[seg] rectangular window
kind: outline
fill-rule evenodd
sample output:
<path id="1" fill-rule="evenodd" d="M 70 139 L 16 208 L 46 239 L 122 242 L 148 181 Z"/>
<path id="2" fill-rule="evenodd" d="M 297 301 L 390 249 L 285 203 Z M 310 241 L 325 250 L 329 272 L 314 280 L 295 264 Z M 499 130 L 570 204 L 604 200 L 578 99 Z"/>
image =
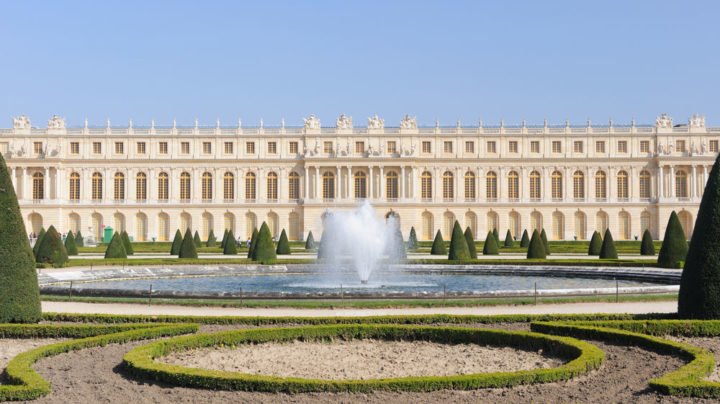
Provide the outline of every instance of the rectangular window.
<path id="1" fill-rule="evenodd" d="M 159 142 L 158 149 L 159 154 L 168 154 L 168 142 Z"/>
<path id="2" fill-rule="evenodd" d="M 9 146 L 8 142 L 1 142 L 0 145 L 0 154 L 5 155 L 8 151 L 9 150 Z"/>
<path id="3" fill-rule="evenodd" d="M 575 153 L 584 153 L 584 143 L 581 141 L 574 141 L 574 145 L 573 148 Z"/>
<path id="4" fill-rule="evenodd" d="M 465 152 L 468 153 L 474 153 L 474 142 L 472 141 L 466 141 L 465 144 Z"/>
<path id="5" fill-rule="evenodd" d="M 509 153 L 518 153 L 518 142 L 516 141 L 509 141 L 508 148 Z"/>
<path id="6" fill-rule="evenodd" d="M 647 140 L 642 140 L 644 141 L 640 141 L 640 152 L 643 153 L 649 153 L 650 151 L 650 142 Z"/>
<path id="7" fill-rule="evenodd" d="M 621 140 L 622 141 L 618 141 L 618 153 L 627 153 L 627 141 Z"/>
<path id="8" fill-rule="evenodd" d="M 394 141 L 388 141 L 387 144 L 387 153 L 390 154 L 395 154 L 397 150 L 396 147 L 396 142 Z"/>
<path id="9" fill-rule="evenodd" d="M 676 140 L 676 151 L 679 152 L 683 153 L 686 151 L 685 142 L 684 140 Z"/>
<path id="10" fill-rule="evenodd" d="M 234 143 L 232 142 L 224 142 L 224 153 L 227 154 L 233 154 L 234 152 Z"/>
<path id="11" fill-rule="evenodd" d="M 33 145 L 33 150 L 35 154 L 42 154 L 43 152 L 43 143 L 41 142 L 34 142 Z"/>
<path id="12" fill-rule="evenodd" d="M 181 153 L 184 154 L 190 154 L 190 143 L 188 142 L 181 142 Z"/>
<path id="13" fill-rule="evenodd" d="M 356 141 L 355 144 L 355 153 L 357 154 L 361 154 L 365 153 L 365 149 L 364 142 L 360 141 Z"/>
<path id="14" fill-rule="evenodd" d="M 444 152 L 447 153 L 452 153 L 453 151 L 453 146 L 452 141 L 444 141 Z"/>
<path id="15" fill-rule="evenodd" d="M 253 142 L 246 142 L 246 154 L 254 154 L 255 152 L 255 143 Z"/>
<path id="16" fill-rule="evenodd" d="M 70 154 L 74 154 L 75 155 L 79 154 L 79 142 L 71 142 L 70 145 Z"/>
<path id="17" fill-rule="evenodd" d="M 292 154 L 298 154 L 298 150 L 299 150 L 298 146 L 298 142 L 292 141 L 293 142 L 289 142 L 289 153 Z"/>
<path id="18" fill-rule="evenodd" d="M 277 152 L 277 143 L 275 142 L 268 142 L 267 147 L 267 153 L 270 154 L 276 154 Z"/>
<path id="19" fill-rule="evenodd" d="M 496 153 L 496 142 L 494 141 L 488 141 L 487 144 L 487 153 Z"/>
<path id="20" fill-rule="evenodd" d="M 96 154 L 101 154 L 102 152 L 102 143 L 100 142 L 93 142 L 92 147 L 93 145 L 93 153 Z"/>
<path id="21" fill-rule="evenodd" d="M 145 154 L 146 152 L 146 143 L 144 142 L 137 142 L 136 146 L 137 152 L 137 154 Z"/>
<path id="22" fill-rule="evenodd" d="M 718 140 L 710 140 L 709 143 L 709 151 L 712 152 L 718 152 Z"/>
<path id="23" fill-rule="evenodd" d="M 562 153 L 562 146 L 561 141 L 552 141 L 551 148 L 552 146 L 552 152 L 555 153 Z"/>
<path id="24" fill-rule="evenodd" d="M 115 142 L 115 154 L 124 154 L 124 143 L 122 142 Z"/>
<path id="25" fill-rule="evenodd" d="M 432 152 L 431 142 L 429 141 L 423 141 L 422 144 L 422 153 L 428 154 Z"/>
<path id="26" fill-rule="evenodd" d="M 595 152 L 598 153 L 605 153 L 605 142 L 603 141 L 596 141 L 596 148 Z"/>
<path id="27" fill-rule="evenodd" d="M 530 144 L 531 153 L 540 153 L 540 142 L 538 141 L 531 141 Z"/>
<path id="28" fill-rule="evenodd" d="M 323 152 L 327 154 L 329 154 L 333 152 L 333 142 L 331 141 L 325 141 L 323 144 Z"/>
<path id="29" fill-rule="evenodd" d="M 203 148 L 203 154 L 211 154 L 212 152 L 212 147 L 211 142 L 203 142 L 202 146 Z"/>

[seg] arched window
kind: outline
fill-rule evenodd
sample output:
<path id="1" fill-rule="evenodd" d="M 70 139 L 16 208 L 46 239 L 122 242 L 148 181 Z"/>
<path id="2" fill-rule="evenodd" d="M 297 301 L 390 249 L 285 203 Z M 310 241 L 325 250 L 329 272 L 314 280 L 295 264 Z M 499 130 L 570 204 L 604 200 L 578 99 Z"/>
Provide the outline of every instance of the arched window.
<path id="1" fill-rule="evenodd" d="M 72 172 L 69 178 L 69 199 L 72 201 L 80 201 L 80 175 L 76 172 Z"/>
<path id="2" fill-rule="evenodd" d="M 98 201 L 103 199 L 103 177 L 98 171 L 92 174 L 91 182 L 92 190 L 92 194 L 91 196 L 93 201 Z"/>
<path id="3" fill-rule="evenodd" d="M 33 186 L 32 195 L 34 200 L 40 200 L 44 199 L 44 173 L 37 172 L 32 175 L 32 182 Z"/>
<path id="4" fill-rule="evenodd" d="M 386 173 L 386 198 L 390 201 L 394 201 L 398 199 L 398 188 L 399 190 L 398 182 L 399 182 L 397 173 L 393 171 Z"/>
<path id="5" fill-rule="evenodd" d="M 170 228 L 169 221 L 169 215 L 166 213 L 159 213 L 157 218 L 158 236 L 158 241 L 168 241 Z"/>
<path id="6" fill-rule="evenodd" d="M 649 230 L 652 234 L 652 217 L 649 211 L 646 210 L 641 213 L 640 220 L 640 227 L 641 233 L 645 233 L 645 230 Z"/>
<path id="7" fill-rule="evenodd" d="M 114 176 L 114 201 L 120 201 L 125 199 L 125 175 L 117 171 Z"/>
<path id="8" fill-rule="evenodd" d="M 443 179 L 443 201 L 452 201 L 454 198 L 454 176 L 449 170 L 443 173 L 442 181 Z"/>
<path id="9" fill-rule="evenodd" d="M 422 213 L 422 236 L 423 240 L 433 240 L 434 234 L 434 224 L 433 215 L 429 212 L 426 211 Z"/>
<path id="10" fill-rule="evenodd" d="M 235 189 L 234 191 L 235 181 L 234 174 L 230 172 L 225 172 L 223 176 L 223 199 L 226 201 L 234 201 Z"/>
<path id="11" fill-rule="evenodd" d="M 180 176 L 180 201 L 189 201 L 191 198 L 191 177 L 189 173 L 183 172 Z"/>
<path id="12" fill-rule="evenodd" d="M 255 173 L 248 172 L 245 177 L 245 197 L 246 201 L 254 201 L 256 198 L 256 177 Z"/>
<path id="13" fill-rule="evenodd" d="M 555 211 L 552 215 L 552 236 L 554 240 L 564 240 L 565 237 L 564 228 L 565 227 L 564 216 L 561 212 Z"/>
<path id="14" fill-rule="evenodd" d="M 167 201 L 169 198 L 169 176 L 166 172 L 161 172 L 158 176 L 158 200 L 163 201 Z"/>
<path id="15" fill-rule="evenodd" d="M 538 171 L 532 171 L 530 174 L 530 199 L 536 201 L 541 199 L 541 177 Z"/>
<path id="16" fill-rule="evenodd" d="M 145 173 L 139 172 L 141 173 L 136 174 L 136 200 L 143 201 L 147 200 L 147 177 Z"/>
<path id="17" fill-rule="evenodd" d="M 676 197 L 681 198 L 688 198 L 688 188 L 687 173 L 682 170 L 678 170 L 675 175 L 675 189 Z"/>
<path id="18" fill-rule="evenodd" d="M 629 196 L 629 192 L 628 175 L 626 171 L 622 170 L 617 173 L 617 194 L 618 200 L 628 200 Z"/>
<path id="19" fill-rule="evenodd" d="M 575 221 L 575 235 L 578 240 L 585 240 L 587 231 L 587 221 L 586 216 L 582 211 L 578 211 L 574 213 Z"/>
<path id="20" fill-rule="evenodd" d="M 359 171 L 354 174 L 354 195 L 355 199 L 365 199 L 367 196 L 367 175 L 363 172 Z"/>
<path id="21" fill-rule="evenodd" d="M 651 175 L 647 170 L 643 170 L 640 172 L 639 189 L 640 198 L 645 199 L 651 199 Z"/>
<path id="22" fill-rule="evenodd" d="M 575 201 L 580 201 L 585 199 L 585 177 L 583 172 L 578 170 L 574 172 L 573 177 L 573 197 Z"/>
<path id="23" fill-rule="evenodd" d="M 558 201 L 562 200 L 563 196 L 563 178 L 562 174 L 558 171 L 554 171 L 551 175 L 551 191 L 552 195 L 551 196 L 554 201 Z"/>
<path id="24" fill-rule="evenodd" d="M 510 201 L 519 201 L 519 174 L 515 171 L 510 171 L 508 175 L 508 196 Z"/>
<path id="25" fill-rule="evenodd" d="M 630 233 L 631 231 L 631 219 L 629 213 L 625 211 L 621 211 L 618 216 L 618 229 L 619 239 L 624 240 L 629 240 L 631 237 Z"/>
<path id="26" fill-rule="evenodd" d="M 600 234 L 604 236 L 605 232 L 608 228 L 609 224 L 608 214 L 607 213 L 603 211 L 599 211 L 596 215 L 596 229 Z"/>
<path id="27" fill-rule="evenodd" d="M 464 180 L 464 193 L 466 201 L 474 201 L 476 198 L 476 178 L 474 173 L 470 171 L 465 173 Z"/>
<path id="28" fill-rule="evenodd" d="M 330 172 L 325 172 L 322 176 L 322 191 L 323 199 L 328 200 L 333 200 L 335 197 L 335 175 Z"/>
<path id="29" fill-rule="evenodd" d="M 604 200 L 607 198 L 606 175 L 604 171 L 600 170 L 595 173 L 595 196 L 596 200 Z"/>
<path id="30" fill-rule="evenodd" d="M 433 196 L 432 175 L 430 172 L 426 171 L 421 174 L 421 199 L 425 201 L 431 200 Z"/>
<path id="31" fill-rule="evenodd" d="M 486 197 L 488 201 L 497 201 L 497 174 L 493 171 L 489 171 L 486 175 Z"/>
<path id="32" fill-rule="evenodd" d="M 270 172 L 267 176 L 267 183 L 266 196 L 269 201 L 278 201 L 278 177 L 276 173 Z"/>
<path id="33" fill-rule="evenodd" d="M 298 173 L 294 172 L 290 172 L 288 179 L 288 183 L 289 199 L 293 201 L 300 199 L 300 178 Z M 299 240 L 299 237 L 294 238 Z"/>
<path id="34" fill-rule="evenodd" d="M 208 172 L 203 172 L 201 179 L 201 197 L 203 201 L 211 201 L 213 198 L 213 179 L 212 174 Z"/>

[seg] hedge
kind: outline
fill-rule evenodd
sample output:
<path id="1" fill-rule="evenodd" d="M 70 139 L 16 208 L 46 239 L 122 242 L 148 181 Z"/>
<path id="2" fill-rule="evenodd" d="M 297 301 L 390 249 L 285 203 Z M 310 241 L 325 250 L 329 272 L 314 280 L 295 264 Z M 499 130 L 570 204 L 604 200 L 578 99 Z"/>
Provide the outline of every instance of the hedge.
<path id="1" fill-rule="evenodd" d="M 182 244 L 183 238 L 182 234 L 179 229 L 177 229 L 171 247 L 170 255 L 179 255 L 181 246 Z"/>
<path id="2" fill-rule="evenodd" d="M 657 266 L 665 268 L 676 268 L 680 267 L 680 262 L 685 261 L 688 250 L 688 243 L 682 227 L 679 221 L 678 215 L 673 210 L 670 215 L 663 240 L 658 256 Z M 700 233 L 704 237 L 708 235 L 705 231 Z"/>
<path id="3" fill-rule="evenodd" d="M 69 257 L 70 256 L 78 255 L 78 251 L 77 244 L 75 241 L 75 238 L 72 232 L 73 231 L 68 231 L 64 244 L 66 248 Z"/>
<path id="4" fill-rule="evenodd" d="M 588 247 L 588 255 L 593 256 L 599 256 L 602 248 L 603 241 L 601 236 L 598 231 L 594 231 Z"/>
<path id="5" fill-rule="evenodd" d="M 492 232 L 488 232 L 486 239 L 483 246 L 483 252 L 482 250 L 483 255 L 499 255 L 498 245 L 494 236 Z"/>
<path id="6" fill-rule="evenodd" d="M 80 230 L 79 229 L 76 235 L 75 233 L 75 242 L 78 248 L 79 247 L 84 247 L 84 240 L 82 234 Z"/>
<path id="7" fill-rule="evenodd" d="M 485 329 L 449 327 L 367 325 L 334 325 L 310 327 L 275 328 L 237 330 L 173 338 L 144 345 L 129 351 L 123 358 L 124 367 L 133 375 L 179 386 L 224 390 L 237 390 L 292 393 L 325 391 L 366 392 L 377 390 L 408 391 L 430 391 L 444 389 L 462 389 L 495 388 L 567 380 L 600 367 L 604 360 L 604 353 L 592 344 L 567 337 L 559 337 L 527 332 Z M 511 346 L 526 350 L 549 352 L 570 361 L 557 368 L 447 376 L 407 377 L 362 380 L 328 380 L 278 377 L 184 367 L 162 363 L 154 360 L 172 353 L 218 345 L 233 346 L 239 344 L 292 341 L 299 339 L 306 341 L 318 340 L 328 341 L 337 338 L 346 339 L 363 339 L 372 338 L 384 340 L 429 341 L 447 344 L 470 343 L 497 346 Z"/>
<path id="8" fill-rule="evenodd" d="M 193 241 L 196 248 L 198 248 L 202 246 L 202 242 L 198 232 L 197 229 L 194 234 Z"/>
<path id="9" fill-rule="evenodd" d="M 526 248 L 529 246 L 530 242 L 530 238 L 529 238 L 527 230 L 525 229 L 523 232 L 523 233 L 521 238 L 520 247 Z"/>
<path id="10" fill-rule="evenodd" d="M 609 228 L 605 232 L 599 256 L 600 259 L 618 259 L 618 255 L 615 246 L 614 241 Z"/>
<path id="11" fill-rule="evenodd" d="M 308 234 L 305 245 L 305 249 L 308 250 L 312 250 L 316 248 L 316 247 L 313 234 L 312 235 L 312 231 L 311 230 Z"/>
<path id="12" fill-rule="evenodd" d="M 468 226 L 465 231 L 464 234 L 468 248 L 470 259 L 477 259 L 477 249 L 476 247 L 473 233 L 470 227 Z M 410 234 L 414 234 L 414 229 L 413 227 L 413 232 Z M 416 242 L 417 244 L 417 239 Z"/>
<path id="13" fill-rule="evenodd" d="M 179 251 L 178 258 L 198 258 L 195 240 L 193 238 L 189 228 L 185 232 Z"/>
<path id="14" fill-rule="evenodd" d="M 280 237 L 278 241 L 276 252 L 279 256 L 280 254 L 284 255 L 288 255 L 291 254 L 291 251 L 288 238 L 286 234 L 285 229 L 283 229 L 281 233 Z"/>
<path id="15" fill-rule="evenodd" d="M 56 231 L 55 227 L 51 225 L 41 240 L 39 238 L 40 245 L 36 254 L 36 263 L 50 264 L 54 267 L 58 268 L 64 266 L 68 260 L 68 255 L 67 250 L 61 238 L 60 234 Z"/>
<path id="16" fill-rule="evenodd" d="M 210 229 L 206 243 L 206 247 L 215 247 L 216 245 L 216 237 L 213 230 L 211 229 Z"/>
<path id="17" fill-rule="evenodd" d="M 227 230 L 225 234 L 225 239 L 223 242 L 223 255 L 237 255 L 237 245 L 236 240 L 234 234 L 231 230 Z"/>
<path id="18" fill-rule="evenodd" d="M 416 250 L 418 247 L 418 241 L 415 229 L 414 227 L 411 227 L 408 239 L 408 249 L 412 251 Z"/>
<path id="19" fill-rule="evenodd" d="M 443 238 L 441 233 L 438 229 L 432 245 L 430 254 L 433 255 L 443 255 L 447 254 L 447 252 Z"/>
<path id="20" fill-rule="evenodd" d="M 510 230 L 509 229 L 506 233 L 506 236 L 504 242 L 503 247 L 509 248 L 514 246 L 514 241 Z"/>
<path id="21" fill-rule="evenodd" d="M 649 230 L 647 228 L 643 234 L 641 244 L 640 255 L 647 256 L 655 256 L 655 250 L 653 240 Z"/>
<path id="22" fill-rule="evenodd" d="M 527 251 L 526 258 L 531 259 L 546 259 L 546 250 L 543 243 L 542 239 L 536 228 L 533 232 L 531 240 Z"/>
<path id="23" fill-rule="evenodd" d="M 451 235 L 451 239 L 449 248 L 448 259 L 451 260 L 466 260 L 471 258 L 468 245 L 464 234 L 460 226 L 458 221 L 455 221 Z"/>
<path id="24" fill-rule="evenodd" d="M 546 233 L 544 228 L 543 228 L 540 234 L 541 238 L 545 251 L 546 256 L 549 255 L 551 255 L 549 244 Z"/>
<path id="25" fill-rule="evenodd" d="M 105 259 L 127 259 L 127 254 L 124 245 L 119 234 L 116 231 L 106 249 L 104 256 Z"/>
<path id="26" fill-rule="evenodd" d="M 266 222 L 263 222 L 257 236 L 257 242 L 252 251 L 251 259 L 262 264 L 266 264 L 273 263 L 277 258 L 276 248 L 273 242 L 270 230 Z"/>
<path id="27" fill-rule="evenodd" d="M 134 255 L 134 250 L 128 234 L 127 231 L 123 230 L 121 234 L 121 239 L 127 255 Z"/>

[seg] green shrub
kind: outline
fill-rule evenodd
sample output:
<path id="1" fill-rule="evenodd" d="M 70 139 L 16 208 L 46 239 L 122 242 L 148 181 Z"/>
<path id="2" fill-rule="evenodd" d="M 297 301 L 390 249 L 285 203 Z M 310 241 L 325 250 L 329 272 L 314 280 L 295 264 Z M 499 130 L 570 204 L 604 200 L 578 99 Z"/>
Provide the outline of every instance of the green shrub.
<path id="1" fill-rule="evenodd" d="M 549 245 L 546 233 L 544 228 L 543 228 L 540 234 L 541 238 L 545 251 L 546 255 L 550 255 L 551 254 Z"/>
<path id="2" fill-rule="evenodd" d="M 417 250 L 418 246 L 418 241 L 416 233 L 414 227 L 411 227 L 408 240 L 408 249 L 412 251 L 413 251 Z"/>
<path id="3" fill-rule="evenodd" d="M 78 249 L 76 244 L 74 235 L 73 235 L 72 231 L 68 231 L 64 244 L 66 248 L 67 252 L 69 256 L 73 256 L 78 255 Z"/>
<path id="4" fill-rule="evenodd" d="M 522 236 L 520 244 L 520 247 L 526 248 L 529 247 L 530 241 L 527 230 L 524 230 Z"/>
<path id="5" fill-rule="evenodd" d="M 655 250 L 653 240 L 649 230 L 647 228 L 643 233 L 641 245 L 640 254 L 644 256 L 655 256 Z"/>
<path id="6" fill-rule="evenodd" d="M 121 235 L 121 239 L 127 255 L 134 255 L 134 252 L 131 241 L 130 241 L 128 233 L 124 230 Z"/>
<path id="7" fill-rule="evenodd" d="M 43 237 L 36 256 L 36 262 L 41 263 L 50 264 L 54 267 L 58 268 L 64 266 L 68 259 L 68 254 L 60 235 L 52 224 Z"/>
<path id="8" fill-rule="evenodd" d="M 272 236 L 268 226 L 264 221 L 257 236 L 257 243 L 253 251 L 252 260 L 264 264 L 272 263 L 277 259 L 276 250 L 272 240 Z"/>
<path id="9" fill-rule="evenodd" d="M 182 242 L 178 256 L 180 258 L 198 258 L 196 246 L 191 232 L 189 228 L 185 232 Z"/>
<path id="10" fill-rule="evenodd" d="M 312 250 L 316 248 L 316 245 L 312 231 L 309 231 L 308 235 L 306 239 L 305 248 L 307 250 Z"/>
<path id="11" fill-rule="evenodd" d="M 231 230 L 227 230 L 225 234 L 225 239 L 223 251 L 223 255 L 237 255 L 237 244 L 235 240 L 235 236 Z"/>
<path id="12" fill-rule="evenodd" d="M 497 228 L 493 228 L 493 229 L 492 233 L 495 239 L 496 243 L 496 245 L 500 245 L 499 233 Z"/>
<path id="13" fill-rule="evenodd" d="M 546 259 L 546 251 L 540 234 L 537 230 L 533 230 L 533 234 L 528 247 L 527 256 L 528 259 Z"/>
<path id="14" fill-rule="evenodd" d="M 248 250 L 247 258 L 253 259 L 253 253 L 257 244 L 258 232 L 257 228 L 253 228 L 253 230 L 251 234 L 251 242 L 249 247 Z"/>
<path id="15" fill-rule="evenodd" d="M 509 248 L 514 246 L 514 241 L 510 230 L 508 230 L 504 241 L 504 247 Z"/>
<path id="16" fill-rule="evenodd" d="M 613 238 L 608 227 L 605 232 L 601 249 L 599 256 L 600 259 L 618 259 L 618 255 L 615 246 Z"/>
<path id="17" fill-rule="evenodd" d="M 492 232 L 488 232 L 488 234 L 484 243 L 483 250 L 483 255 L 499 255 L 499 249 L 495 238 Z"/>
<path id="18" fill-rule="evenodd" d="M 35 243 L 32 248 L 33 256 L 37 257 L 38 250 L 46 233 L 44 226 L 37 235 L 37 237 L 35 241 Z"/>
<path id="19" fill-rule="evenodd" d="M 600 254 L 603 242 L 600 234 L 598 231 L 594 231 L 588 247 L 588 255 L 593 256 L 599 256 Z"/>
<path id="20" fill-rule="evenodd" d="M 449 249 L 448 260 L 465 260 L 470 259 L 470 255 L 468 246 L 464 235 L 459 223 L 455 221 L 453 228 Z"/>
<path id="21" fill-rule="evenodd" d="M 226 242 L 228 237 L 228 234 L 230 230 L 226 229 L 225 228 L 223 235 L 223 236 L 220 247 L 224 249 L 225 247 Z"/>
<path id="22" fill-rule="evenodd" d="M 280 237 L 278 241 L 276 252 L 279 256 L 281 254 L 284 255 L 290 255 L 291 251 L 285 229 L 283 229 L 281 233 Z"/>
<path id="23" fill-rule="evenodd" d="M 477 259 L 477 251 L 475 243 L 474 236 L 470 227 L 468 226 L 465 231 L 464 234 L 468 247 L 469 254 L 471 259 Z"/>
<path id="24" fill-rule="evenodd" d="M 209 232 L 207 241 L 206 242 L 206 247 L 215 247 L 216 245 L 216 238 L 214 234 L 214 231 L 211 229 Z"/>
<path id="25" fill-rule="evenodd" d="M 104 257 L 106 259 L 116 259 L 114 258 L 127 259 L 127 254 L 125 248 L 120 235 L 116 231 L 106 249 Z"/>
<path id="26" fill-rule="evenodd" d="M 430 254 L 433 255 L 443 255 L 447 254 L 447 252 L 443 238 L 441 233 L 440 230 L 438 230 L 435 237 L 432 245 Z"/>
<path id="27" fill-rule="evenodd" d="M 181 233 L 179 229 L 178 229 L 175 234 L 171 247 L 170 255 L 179 255 L 183 239 L 182 233 Z"/>
<path id="28" fill-rule="evenodd" d="M 198 232 L 197 229 L 194 234 L 193 241 L 196 248 L 196 249 L 202 246 L 202 242 Z"/>
<path id="29" fill-rule="evenodd" d="M 74 240 L 75 238 L 75 243 L 77 247 L 84 247 L 84 239 L 80 230 L 79 229 L 76 235 L 75 233 Z"/>
<path id="30" fill-rule="evenodd" d="M 670 216 L 660 251 L 658 257 L 657 266 L 664 268 L 677 268 L 679 261 L 684 261 L 688 251 L 688 244 L 683 230 L 678 217 L 674 210 Z M 708 219 L 715 220 L 714 217 L 707 217 Z M 710 208 L 712 214 L 714 209 Z M 711 193 L 716 191 L 712 189 Z M 706 235 L 699 233 L 704 237 Z M 702 199 L 705 200 L 705 195 Z"/>

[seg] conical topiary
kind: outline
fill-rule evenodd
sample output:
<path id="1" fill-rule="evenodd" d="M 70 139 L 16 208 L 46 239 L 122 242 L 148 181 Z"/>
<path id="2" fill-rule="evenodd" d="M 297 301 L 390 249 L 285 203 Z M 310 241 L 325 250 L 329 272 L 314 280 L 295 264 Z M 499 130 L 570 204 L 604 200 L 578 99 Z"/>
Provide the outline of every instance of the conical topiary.
<path id="1" fill-rule="evenodd" d="M 178 257 L 182 259 L 198 258 L 197 251 L 194 238 L 193 238 L 192 234 L 189 229 L 187 229 L 183 238 Z"/>
<path id="2" fill-rule="evenodd" d="M 604 235 L 600 253 L 599 256 L 600 259 L 617 259 L 618 256 L 610 230 L 606 229 L 605 235 Z"/>
<path id="3" fill-rule="evenodd" d="M 546 256 L 551 254 L 551 253 L 547 237 L 545 230 L 543 228 L 540 234 L 543 245 L 545 250 Z"/>
<path id="4" fill-rule="evenodd" d="M 679 268 L 681 261 L 685 260 L 688 250 L 688 245 L 685 234 L 675 211 L 673 211 L 670 216 L 661 248 L 658 257 L 657 266 L 664 268 Z"/>
<path id="5" fill-rule="evenodd" d="M 601 250 L 603 241 L 601 236 L 599 232 L 598 231 L 594 231 L 588 247 L 588 255 L 595 256 L 593 255 L 598 255 L 599 257 Z"/>
<path id="6" fill-rule="evenodd" d="M 276 251 L 276 254 L 281 255 L 289 255 L 291 254 L 291 250 L 289 244 L 288 238 L 286 234 L 285 229 L 284 228 L 281 232 L 280 238 L 279 238 Z"/>
<path id="7" fill-rule="evenodd" d="M 74 235 L 75 243 L 77 247 L 84 247 L 84 239 L 80 230 L 78 230 L 78 232 Z"/>
<path id="8" fill-rule="evenodd" d="M 529 238 L 527 230 L 524 230 L 522 236 L 520 244 L 520 247 L 526 248 L 529 246 L 530 242 L 530 238 Z"/>
<path id="9" fill-rule="evenodd" d="M 37 257 L 38 250 L 41 244 L 42 240 L 42 239 L 46 233 L 46 231 L 44 227 L 43 227 L 38 234 L 32 249 L 33 253 L 34 256 Z"/>
<path id="10" fill-rule="evenodd" d="M 257 242 L 255 247 L 253 250 L 252 260 L 265 264 L 271 263 L 276 260 L 277 256 L 276 253 L 276 249 L 273 243 L 272 236 L 268 226 L 264 221 L 257 236 Z"/>
<path id="11" fill-rule="evenodd" d="M 220 247 L 224 249 L 225 247 L 226 242 L 228 237 L 228 234 L 229 230 L 227 229 L 226 228 L 223 234 L 223 237 L 221 241 Z"/>
<path id="12" fill-rule="evenodd" d="M 413 251 L 417 250 L 418 246 L 418 241 L 416 233 L 414 227 L 411 227 L 408 240 L 408 249 L 412 251 Z"/>
<path id="13" fill-rule="evenodd" d="M 470 256 L 471 259 L 477 259 L 477 251 L 475 243 L 474 236 L 470 227 L 468 226 L 465 231 L 464 235 L 467 243 Z"/>
<path id="14" fill-rule="evenodd" d="M 25 224 L 21 214 L 11 177 L 8 171 L 4 158 L 0 154 L 0 323 L 36 323 L 42 319 L 39 291 L 35 259 L 27 237 Z"/>
<path id="15" fill-rule="evenodd" d="M 235 242 L 235 238 L 233 232 L 229 230 L 225 232 L 225 236 L 226 240 L 223 248 L 223 254 L 226 255 L 237 255 L 237 243 Z"/>
<path id="16" fill-rule="evenodd" d="M 488 232 L 483 248 L 483 255 L 499 255 L 499 248 L 495 237 L 492 232 Z"/>
<path id="17" fill-rule="evenodd" d="M 134 250 L 128 234 L 126 231 L 123 231 L 121 235 L 121 239 L 127 255 L 134 255 Z"/>
<path id="18" fill-rule="evenodd" d="M 435 237 L 432 245 L 430 254 L 433 255 L 443 255 L 447 254 L 447 252 L 443 238 L 441 233 L 440 230 L 438 230 Z"/>
<path id="19" fill-rule="evenodd" d="M 492 233 L 495 238 L 496 244 L 498 247 L 500 244 L 499 233 L 497 228 L 493 228 L 493 229 Z"/>
<path id="20" fill-rule="evenodd" d="M 537 230 L 533 230 L 533 234 L 528 247 L 527 256 L 528 259 L 546 259 L 546 253 L 544 245 L 540 234 Z"/>
<path id="21" fill-rule="evenodd" d="M 206 242 L 206 247 L 215 247 L 216 245 L 216 238 L 214 234 L 214 231 L 211 229 L 209 232 L 207 241 Z"/>
<path id="22" fill-rule="evenodd" d="M 504 241 L 504 247 L 509 248 L 514 246 L 514 241 L 510 230 L 508 230 Z"/>
<path id="23" fill-rule="evenodd" d="M 67 252 L 69 256 L 73 256 L 78 255 L 78 250 L 74 235 L 73 235 L 72 231 L 68 231 L 64 244 L 66 248 Z"/>
<path id="24" fill-rule="evenodd" d="M 200 247 L 201 247 L 202 243 L 201 239 L 197 230 L 196 230 L 194 234 L 193 241 L 195 245 L 196 249 Z"/>
<path id="25" fill-rule="evenodd" d="M 720 319 L 720 156 L 716 161 L 709 175 L 699 208 L 692 238 L 682 274 L 678 299 L 678 314 L 680 318 L 701 319 Z"/>
<path id="26" fill-rule="evenodd" d="M 650 232 L 647 228 L 643 234 L 641 244 L 640 254 L 644 256 L 651 256 L 655 255 L 655 250 L 653 240 Z"/>
<path id="27" fill-rule="evenodd" d="M 51 225 L 41 240 L 36 257 L 36 262 L 41 263 L 47 263 L 57 268 L 64 266 L 68 259 L 68 254 L 60 235 L 52 225 Z"/>
<path id="28" fill-rule="evenodd" d="M 247 258 L 253 259 L 253 252 L 256 246 L 257 242 L 258 232 L 257 228 L 254 228 L 251 234 L 251 242 L 249 247 L 248 250 Z"/>
<path id="29" fill-rule="evenodd" d="M 465 260 L 470 259 L 470 255 L 466 239 L 460 226 L 456 220 L 453 227 L 453 228 L 448 256 L 448 260 Z"/>
<path id="30" fill-rule="evenodd" d="M 106 259 L 127 259 L 127 254 L 125 250 L 124 243 L 122 242 L 122 238 L 116 231 L 106 249 L 104 257 Z"/>
<path id="31" fill-rule="evenodd" d="M 312 231 L 310 231 L 306 239 L 305 248 L 307 250 L 312 250 L 316 248 L 316 245 Z"/>
<path id="32" fill-rule="evenodd" d="M 170 255 L 179 255 L 181 246 L 182 244 L 183 238 L 182 234 L 179 229 L 178 229 L 175 234 L 171 247 Z"/>

